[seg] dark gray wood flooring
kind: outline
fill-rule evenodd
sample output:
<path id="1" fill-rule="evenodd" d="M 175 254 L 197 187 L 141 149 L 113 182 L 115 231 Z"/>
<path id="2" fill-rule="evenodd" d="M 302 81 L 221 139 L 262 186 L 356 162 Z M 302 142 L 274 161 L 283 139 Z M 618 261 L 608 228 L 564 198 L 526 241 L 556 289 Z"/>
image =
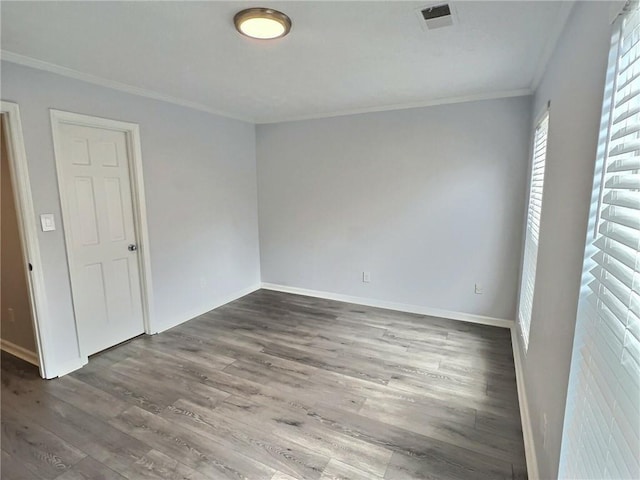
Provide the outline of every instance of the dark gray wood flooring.
<path id="1" fill-rule="evenodd" d="M 40 379 L 35 368 L 9 355 L 2 354 L 2 480 L 161 479 L 439 479 L 526 479 L 526 470 L 509 330 L 261 290 L 156 336 L 143 336 L 90 358 L 89 364 L 77 372 L 48 382 Z"/>

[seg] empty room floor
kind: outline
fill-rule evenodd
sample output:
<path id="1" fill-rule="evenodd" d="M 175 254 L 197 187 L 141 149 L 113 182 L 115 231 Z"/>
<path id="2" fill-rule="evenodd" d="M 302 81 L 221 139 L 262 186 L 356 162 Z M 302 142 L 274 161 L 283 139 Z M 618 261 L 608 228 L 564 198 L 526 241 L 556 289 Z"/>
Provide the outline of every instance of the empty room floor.
<path id="1" fill-rule="evenodd" d="M 160 334 L 144 336 L 92 357 L 87 367 L 51 382 L 39 379 L 36 368 L 2 353 L 2 479 L 26 479 L 277 479 L 523 479 L 527 477 L 509 330 L 282 293 L 261 290 Z"/>

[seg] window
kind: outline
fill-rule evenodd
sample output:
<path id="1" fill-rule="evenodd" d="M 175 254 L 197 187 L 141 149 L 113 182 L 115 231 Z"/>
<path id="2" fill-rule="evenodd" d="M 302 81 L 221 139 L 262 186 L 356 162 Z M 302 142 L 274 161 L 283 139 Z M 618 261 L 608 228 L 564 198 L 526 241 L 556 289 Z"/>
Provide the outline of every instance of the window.
<path id="1" fill-rule="evenodd" d="M 560 470 L 560 478 L 640 479 L 640 269 L 640 13 L 636 2 L 615 23 L 605 94 L 590 219 L 574 342 L 562 444 Z"/>
<path id="2" fill-rule="evenodd" d="M 532 164 L 531 178 L 527 216 L 522 278 L 521 282 L 518 319 L 524 343 L 525 350 L 528 346 L 529 333 L 532 311 L 538 250 L 539 235 L 543 190 L 549 120 L 547 111 L 537 126 L 535 131 Z"/>

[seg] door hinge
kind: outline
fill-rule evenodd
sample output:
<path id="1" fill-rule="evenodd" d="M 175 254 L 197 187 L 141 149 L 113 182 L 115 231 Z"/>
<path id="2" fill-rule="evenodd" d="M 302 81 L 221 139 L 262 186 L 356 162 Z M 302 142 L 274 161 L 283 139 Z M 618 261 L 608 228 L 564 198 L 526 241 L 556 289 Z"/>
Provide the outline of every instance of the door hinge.
<path id="1" fill-rule="evenodd" d="M 28 267 L 29 271 L 33 271 L 33 267 L 31 263 L 28 263 Z"/>

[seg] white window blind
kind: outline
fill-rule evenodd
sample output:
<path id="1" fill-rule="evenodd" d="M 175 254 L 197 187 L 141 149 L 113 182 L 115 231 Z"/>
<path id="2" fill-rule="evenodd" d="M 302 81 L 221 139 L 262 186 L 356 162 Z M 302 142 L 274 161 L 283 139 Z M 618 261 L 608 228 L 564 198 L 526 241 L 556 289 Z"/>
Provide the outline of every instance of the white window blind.
<path id="1" fill-rule="evenodd" d="M 627 10 L 615 23 L 607 82 L 591 213 L 591 227 L 588 234 L 567 401 L 561 454 L 560 477 L 570 479 L 640 479 L 640 134 L 640 13 L 637 3 L 627 5 Z"/>
<path id="2" fill-rule="evenodd" d="M 535 282 L 536 270 L 543 191 L 549 121 L 549 116 L 547 111 L 536 127 L 534 139 L 532 167 L 526 227 L 522 277 L 521 281 L 518 318 L 524 343 L 526 349 L 528 345 Z"/>

